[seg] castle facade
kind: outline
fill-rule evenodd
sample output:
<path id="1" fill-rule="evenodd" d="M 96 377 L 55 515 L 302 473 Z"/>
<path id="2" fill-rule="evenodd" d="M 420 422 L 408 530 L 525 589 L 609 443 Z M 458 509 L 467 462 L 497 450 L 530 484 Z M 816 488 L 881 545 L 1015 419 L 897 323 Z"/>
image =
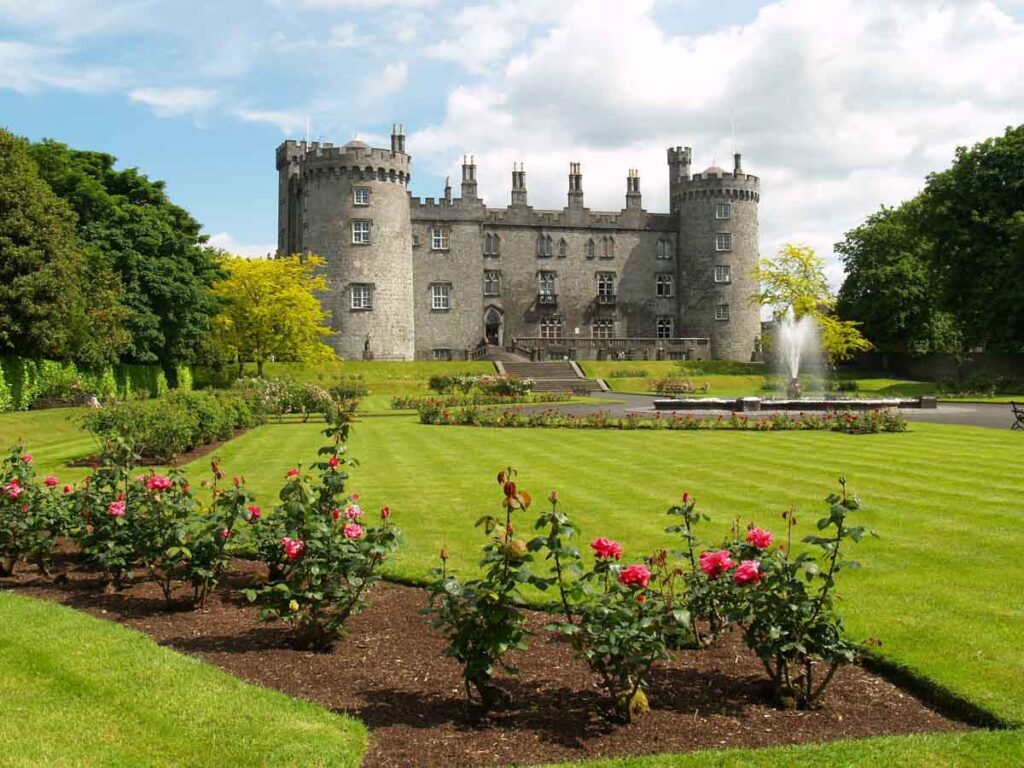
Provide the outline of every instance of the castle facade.
<path id="1" fill-rule="evenodd" d="M 316 253 L 325 259 L 329 289 L 321 298 L 336 333 L 330 341 L 346 359 L 459 359 L 477 357 L 500 346 L 540 358 L 751 359 L 759 345 L 760 311 L 753 301 L 758 250 L 759 178 L 744 173 L 737 153 L 732 173 L 715 166 L 691 175 L 691 148 L 668 149 L 670 212 L 650 214 L 642 205 L 639 174 L 631 170 L 626 177 L 625 208 L 612 213 L 585 208 L 581 165 L 570 163 L 567 206 L 560 210 L 536 210 L 528 204 L 525 168 L 518 164 L 513 168 L 510 206 L 490 208 L 478 197 L 475 161 L 464 157 L 460 197 L 454 198 L 448 184 L 441 199 L 411 197 L 407 191 L 411 169 L 403 130 L 393 130 L 390 149 L 373 148 L 357 140 L 339 147 L 328 143 L 286 141 L 276 149 L 279 178 L 279 254 Z"/>

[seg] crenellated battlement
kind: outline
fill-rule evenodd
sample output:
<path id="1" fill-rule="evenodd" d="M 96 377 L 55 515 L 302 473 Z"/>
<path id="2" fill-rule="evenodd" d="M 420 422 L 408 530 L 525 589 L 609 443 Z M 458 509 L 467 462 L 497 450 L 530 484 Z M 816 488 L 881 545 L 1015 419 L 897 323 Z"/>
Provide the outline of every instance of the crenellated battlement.
<path id="1" fill-rule="evenodd" d="M 277 166 L 278 172 L 287 169 L 305 180 L 334 176 L 345 176 L 359 180 L 389 181 L 406 185 L 410 178 L 411 157 L 403 152 L 370 147 L 362 142 L 353 141 L 341 146 L 328 142 L 290 141 L 283 142 L 277 149 Z"/>
<path id="2" fill-rule="evenodd" d="M 526 206 L 514 205 L 503 208 L 489 208 L 476 201 L 469 201 L 457 198 L 452 200 L 441 198 L 422 198 L 410 196 L 410 214 L 413 221 L 448 222 L 473 222 L 510 227 L 568 229 L 609 229 L 671 231 L 675 225 L 671 215 L 649 213 L 645 211 L 625 210 L 611 212 L 571 209 L 554 210 L 536 209 Z"/>

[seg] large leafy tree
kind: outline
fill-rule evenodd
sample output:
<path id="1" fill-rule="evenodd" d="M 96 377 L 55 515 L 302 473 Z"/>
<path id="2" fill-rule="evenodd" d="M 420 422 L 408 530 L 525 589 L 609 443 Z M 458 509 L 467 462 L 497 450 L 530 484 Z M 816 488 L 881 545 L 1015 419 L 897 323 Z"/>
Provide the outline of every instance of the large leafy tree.
<path id="1" fill-rule="evenodd" d="M 982 141 L 971 148 L 959 147 L 950 169 L 930 175 L 921 197 L 921 233 L 933 242 L 931 259 L 945 305 L 957 318 L 969 346 L 983 346 L 990 351 L 1024 352 L 1024 125 L 1006 129 L 1004 136 Z"/>
<path id="2" fill-rule="evenodd" d="M 845 266 L 847 275 L 838 296 L 837 311 L 841 317 L 857 319 L 865 336 L 882 352 L 908 352 L 914 354 L 958 351 L 960 335 L 953 316 L 943 309 L 939 288 L 930 261 L 933 243 L 920 232 L 921 203 L 913 199 L 898 208 L 883 207 L 863 224 L 847 232 L 843 241 L 834 246 Z"/>
<path id="3" fill-rule="evenodd" d="M 836 298 L 832 292 L 824 272 L 824 260 L 809 246 L 787 244 L 782 246 L 775 257 L 763 257 L 759 263 L 757 273 L 759 291 L 755 298 L 761 305 L 770 307 L 776 320 L 781 320 L 791 312 L 795 318 L 812 317 L 817 325 L 823 350 L 832 362 L 847 359 L 857 352 L 870 349 L 871 345 L 858 330 L 856 323 L 838 318 L 835 314 Z"/>
<path id="4" fill-rule="evenodd" d="M 161 362 L 168 368 L 193 361 L 198 347 L 218 306 L 210 288 L 218 273 L 212 251 L 207 246 L 199 224 L 185 210 L 169 201 L 162 181 L 152 181 L 135 169 L 114 170 L 116 158 L 106 153 L 74 150 L 54 141 L 44 141 L 30 147 L 42 177 L 58 195 L 66 200 L 78 215 L 76 234 L 92 270 L 113 273 L 120 288 L 119 304 L 126 312 L 124 326 L 129 335 L 124 356 L 139 362 Z M 102 283 L 94 281 L 91 290 L 102 288 Z M 117 308 L 107 303 L 112 313 Z"/>
<path id="5" fill-rule="evenodd" d="M 0 350 L 27 356 L 73 358 L 80 341 L 90 335 L 89 318 L 83 284 L 88 271 L 75 241 L 75 214 L 67 204 L 58 198 L 40 177 L 26 141 L 0 129 Z"/>
<path id="6" fill-rule="evenodd" d="M 220 262 L 227 276 L 215 284 L 214 289 L 222 304 L 222 310 L 214 320 L 213 347 L 219 359 L 236 359 L 241 374 L 244 361 L 256 362 L 258 375 L 262 376 L 265 362 L 272 358 L 305 362 L 332 359 L 335 352 L 322 341 L 332 331 L 323 324 L 327 317 L 316 294 L 327 289 L 326 279 L 318 272 L 325 262 L 316 256 L 257 259 L 246 259 L 223 254 Z"/>

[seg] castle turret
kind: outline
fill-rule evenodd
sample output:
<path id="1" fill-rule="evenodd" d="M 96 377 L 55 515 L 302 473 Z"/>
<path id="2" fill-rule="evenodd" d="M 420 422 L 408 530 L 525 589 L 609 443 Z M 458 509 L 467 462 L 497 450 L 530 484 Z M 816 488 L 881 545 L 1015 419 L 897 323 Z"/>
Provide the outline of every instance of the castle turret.
<path id="1" fill-rule="evenodd" d="M 580 209 L 584 208 L 583 199 L 582 178 L 581 165 L 578 161 L 570 164 L 569 172 L 568 207 L 571 209 Z"/>
<path id="2" fill-rule="evenodd" d="M 376 149 L 356 139 L 339 148 L 327 143 L 286 141 L 277 150 L 282 214 L 278 253 L 312 253 L 325 258 L 328 289 L 321 299 L 335 334 L 327 339 L 340 355 L 351 360 L 375 355 L 411 359 L 414 354 L 414 335 L 412 237 L 407 186 L 410 176 L 410 158 L 404 151 L 404 131 L 393 130 L 390 149 Z"/>
<path id="3" fill-rule="evenodd" d="M 525 171 L 523 163 L 514 163 L 512 175 L 512 181 L 511 204 L 514 206 L 518 205 L 527 206 L 527 192 Z"/>
<path id="4" fill-rule="evenodd" d="M 683 336 L 710 337 L 713 358 L 749 361 L 754 353 L 754 341 L 760 334 L 760 307 L 751 299 L 757 291 L 755 273 L 759 256 L 758 225 L 759 179 L 742 171 L 741 155 L 735 154 L 733 173 L 714 166 L 690 176 L 690 149 L 669 149 L 671 210 L 678 218 L 678 267 L 679 327 Z"/>

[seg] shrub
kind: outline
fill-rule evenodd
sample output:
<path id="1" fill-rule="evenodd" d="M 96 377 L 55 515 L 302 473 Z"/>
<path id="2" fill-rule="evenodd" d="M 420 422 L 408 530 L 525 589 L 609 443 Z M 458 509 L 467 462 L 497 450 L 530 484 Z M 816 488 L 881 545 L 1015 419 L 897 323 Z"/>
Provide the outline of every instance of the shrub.
<path id="1" fill-rule="evenodd" d="M 442 396 L 430 396 L 426 397 L 398 395 L 392 398 L 390 406 L 392 410 L 418 410 L 422 408 L 435 408 L 440 409 L 458 407 L 502 404 L 506 405 L 563 402 L 571 398 L 569 393 L 542 392 L 528 395 L 494 395 L 479 393 L 465 395 L 457 394 Z"/>
<path id="2" fill-rule="evenodd" d="M 496 396 L 524 396 L 532 392 L 534 384 L 533 379 L 506 375 L 497 376 L 485 375 L 476 378 L 476 384 L 484 394 Z"/>
<path id="3" fill-rule="evenodd" d="M 324 432 L 333 442 L 319 451 L 325 460 L 314 465 L 320 476 L 316 482 L 296 469 L 290 470 L 280 496 L 282 503 L 275 511 L 273 520 L 262 525 L 261 548 L 272 577 L 267 587 L 243 591 L 249 600 L 260 604 L 260 618 L 269 621 L 281 619 L 298 625 L 296 646 L 320 651 L 329 649 L 343 633 L 346 620 L 365 606 L 365 592 L 380 579 L 379 570 L 386 558 L 397 547 L 399 534 L 390 521 L 390 512 L 386 507 L 381 510 L 379 526 L 365 526 L 358 498 L 345 493 L 346 468 L 352 461 L 344 457 L 349 426 L 348 414 L 341 414 Z M 279 542 L 273 548 L 267 546 L 272 538 Z"/>
<path id="4" fill-rule="evenodd" d="M 646 378 L 650 375 L 648 370 L 641 368 L 622 368 L 618 369 L 612 369 L 609 374 L 609 378 Z"/>
<path id="5" fill-rule="evenodd" d="M 498 472 L 497 481 L 502 490 L 503 513 L 499 516 L 485 515 L 477 519 L 476 526 L 482 527 L 488 538 L 481 565 L 486 570 L 481 578 L 462 582 L 447 571 L 448 553 L 441 551 L 441 568 L 432 571 L 429 612 L 433 614 L 433 625 L 441 629 L 448 642 L 446 654 L 463 665 L 463 678 L 468 699 L 477 701 L 485 711 L 509 701 L 509 695 L 494 683 L 494 674 L 499 668 L 510 674 L 517 674 L 517 670 L 502 661 L 506 652 L 513 649 L 526 650 L 526 619 L 520 607 L 523 603 L 519 584 L 532 581 L 538 586 L 546 586 L 545 582 L 530 577 L 528 565 L 533 559 L 524 540 L 515 536 L 512 513 L 529 509 L 531 496 L 517 488 L 514 469 Z"/>
<path id="6" fill-rule="evenodd" d="M 696 385 L 690 379 L 676 379 L 666 378 L 664 379 L 658 379 L 651 382 L 649 389 L 659 395 L 672 396 L 697 392 L 705 393 L 709 391 L 709 384 L 705 382 L 700 385 Z"/>
<path id="7" fill-rule="evenodd" d="M 471 373 L 461 373 L 459 374 L 444 374 L 431 376 L 428 381 L 428 385 L 430 389 L 441 394 L 446 394 L 451 393 L 457 390 L 465 394 L 469 392 L 476 384 L 479 376 Z"/>
<path id="8" fill-rule="evenodd" d="M 21 442 L 11 449 L 0 467 L 0 567 L 0 574 L 14 575 L 18 561 L 26 559 L 35 564 L 41 573 L 46 575 L 51 561 L 51 551 L 57 537 L 64 534 L 67 528 L 68 505 L 56 477 L 50 476 L 41 484 L 36 477 L 33 456 L 26 452 Z"/>

